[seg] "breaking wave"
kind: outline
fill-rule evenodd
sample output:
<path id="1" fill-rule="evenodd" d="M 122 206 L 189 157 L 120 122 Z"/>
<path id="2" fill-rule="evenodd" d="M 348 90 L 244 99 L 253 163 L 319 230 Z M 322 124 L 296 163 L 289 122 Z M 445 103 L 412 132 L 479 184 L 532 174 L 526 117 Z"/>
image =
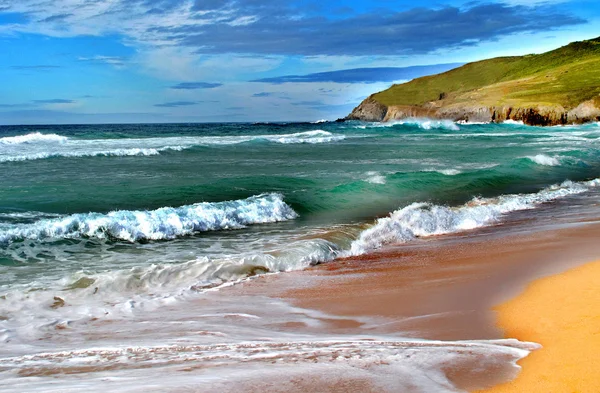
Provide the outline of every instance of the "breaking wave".
<path id="1" fill-rule="evenodd" d="M 570 181 L 566 181 L 559 185 L 554 185 L 532 194 L 513 194 L 505 195 L 495 198 L 475 198 L 460 207 L 454 207 L 441 206 L 428 203 L 415 203 L 393 212 L 387 217 L 377 220 L 374 226 L 362 232 L 358 238 L 353 242 L 347 255 L 360 255 L 388 244 L 408 242 L 417 238 L 451 233 L 478 228 L 496 223 L 501 219 L 503 215 L 510 212 L 535 208 L 537 205 L 570 195 L 585 192 L 590 188 L 600 185 L 600 178 L 591 181 L 578 183 Z"/>
<path id="2" fill-rule="evenodd" d="M 459 131 L 460 129 L 456 123 L 450 120 L 442 120 L 423 118 L 406 118 L 408 119 L 398 120 L 382 123 L 373 123 L 366 125 L 357 126 L 357 128 L 365 129 L 370 128 L 387 128 L 399 126 L 411 126 L 420 128 L 424 130 L 440 129 L 454 131 Z"/>
<path id="3" fill-rule="evenodd" d="M 64 152 L 58 153 L 46 152 L 13 156 L 4 157 L 0 157 L 0 162 L 15 162 L 52 158 L 61 157 L 67 158 L 84 157 L 116 157 L 139 156 L 152 156 L 159 155 L 161 151 L 172 150 L 181 150 L 176 148 L 153 149 L 135 148 L 129 149 L 120 149 L 95 151 L 79 152 Z"/>
<path id="4" fill-rule="evenodd" d="M 561 161 L 560 161 L 559 157 L 553 157 L 543 154 L 539 154 L 531 157 L 526 157 L 530 160 L 535 163 L 539 165 L 548 166 L 557 166 L 561 165 Z"/>
<path id="5" fill-rule="evenodd" d="M 69 138 L 55 134 L 43 134 L 39 132 L 29 134 L 9 137 L 0 138 L 0 145 L 14 145 L 27 143 L 44 142 L 65 142 Z"/>
<path id="6" fill-rule="evenodd" d="M 27 239 L 38 240 L 64 238 L 106 238 L 131 242 L 147 240 L 165 240 L 200 232 L 243 228 L 247 225 L 276 222 L 294 219 L 298 216 L 291 207 L 286 204 L 281 194 L 264 194 L 241 200 L 213 203 L 204 202 L 175 208 L 165 207 L 150 211 L 114 211 L 106 214 L 98 213 L 75 214 L 59 218 L 45 219 L 30 224 L 0 224 L 0 243 L 7 243 Z"/>
<path id="7" fill-rule="evenodd" d="M 322 130 L 314 130 L 312 131 L 301 132 L 292 134 L 276 135 L 267 135 L 263 136 L 249 137 L 251 139 L 263 139 L 271 142 L 285 144 L 299 144 L 306 143 L 313 144 L 340 141 L 346 138 L 346 135 L 336 134 Z"/>
<path id="8" fill-rule="evenodd" d="M 322 130 L 313 130 L 289 134 L 269 135 L 208 136 L 166 137 L 114 139 L 74 139 L 54 134 L 47 134 L 35 133 L 19 136 L 0 138 L 0 162 L 15 162 L 62 157 L 66 158 L 83 157 L 115 157 L 138 156 L 155 156 L 167 151 L 180 151 L 197 147 L 232 145 L 253 142 L 263 142 L 281 144 L 315 144 L 337 142 L 345 139 L 346 135 L 336 134 Z"/>

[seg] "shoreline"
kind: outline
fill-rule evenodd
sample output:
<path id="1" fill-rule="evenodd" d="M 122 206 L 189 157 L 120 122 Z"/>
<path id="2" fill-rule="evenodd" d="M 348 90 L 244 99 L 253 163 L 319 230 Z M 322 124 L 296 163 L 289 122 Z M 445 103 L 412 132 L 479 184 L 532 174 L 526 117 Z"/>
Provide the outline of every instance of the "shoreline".
<path id="1" fill-rule="evenodd" d="M 549 217 L 555 224 L 544 221 L 539 228 L 525 216 L 518 217 L 498 227 L 490 227 L 462 234 L 443 235 L 428 239 L 419 239 L 413 243 L 390 247 L 359 257 L 338 260 L 303 271 L 258 278 L 244 285 L 231 288 L 231 295 L 261 295 L 282 300 L 294 307 L 316 313 L 321 321 L 319 328 L 294 324 L 280 324 L 277 329 L 282 332 L 304 332 L 309 334 L 368 335 L 452 342 L 456 341 L 517 339 L 521 342 L 540 343 L 535 336 L 524 337 L 506 334 L 497 323 L 493 307 L 515 297 L 532 283 L 586 264 L 600 253 L 600 245 L 596 240 L 600 234 L 599 211 L 589 212 L 585 215 L 571 216 L 560 224 L 555 223 L 558 217 L 553 213 Z M 458 391 L 480 391 L 493 388 L 518 376 L 518 369 L 512 374 L 506 369 L 475 376 L 470 368 L 456 367 L 445 370 L 447 377 Z M 535 215 L 537 223 L 541 219 L 539 210 Z"/>
<path id="2" fill-rule="evenodd" d="M 516 379 L 484 391 L 488 393 L 535 392 L 589 392 L 597 390 L 597 382 L 600 377 L 600 338 L 598 328 L 600 324 L 600 289 L 600 261 L 594 261 L 559 274 L 537 280 L 530 284 L 523 293 L 511 300 L 495 308 L 498 313 L 498 324 L 504 331 L 505 336 L 527 341 L 535 341 L 543 347 L 518 362 L 523 369 Z"/>

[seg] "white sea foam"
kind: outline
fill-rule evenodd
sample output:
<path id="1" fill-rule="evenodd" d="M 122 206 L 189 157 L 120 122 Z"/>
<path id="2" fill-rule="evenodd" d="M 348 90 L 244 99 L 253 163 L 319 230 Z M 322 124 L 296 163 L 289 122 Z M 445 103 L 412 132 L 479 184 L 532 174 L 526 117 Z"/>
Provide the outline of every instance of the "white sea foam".
<path id="1" fill-rule="evenodd" d="M 386 177 L 380 173 L 375 171 L 370 171 L 365 174 L 365 178 L 364 181 L 374 184 L 386 184 Z"/>
<path id="2" fill-rule="evenodd" d="M 116 320 L 142 314 L 147 315 L 158 309 L 197 297 L 198 293 L 229 286 L 255 275 L 261 274 L 303 269 L 315 263 L 333 260 L 338 252 L 335 244 L 321 239 L 292 241 L 283 248 L 262 253 L 216 258 L 201 257 L 187 262 L 154 264 L 137 266 L 127 269 L 91 272 L 87 270 L 68 275 L 59 280 L 14 285 L 2 290 L 3 299 L 0 303 L 0 314 L 6 321 L 0 320 L 0 342 L 29 342 L 60 326 L 96 318 Z M 61 302 L 59 307 L 54 306 L 57 301 Z"/>
<path id="3" fill-rule="evenodd" d="M 253 137 L 250 139 L 264 139 L 272 142 L 286 144 L 295 144 L 310 143 L 308 144 L 326 143 L 344 140 L 346 137 L 345 135 L 337 134 L 322 130 L 312 130 L 314 131 L 309 131 L 291 134 L 277 135 L 273 135 Z"/>
<path id="4" fill-rule="evenodd" d="M 19 374 L 25 367 L 34 377 L 27 379 L 27 390 L 31 392 L 61 391 L 66 392 L 85 390 L 91 392 L 148 392 L 189 390 L 192 385 L 195 391 L 207 392 L 270 391 L 276 386 L 276 391 L 309 391 L 313 389 L 358 384 L 370 387 L 367 391 L 388 392 L 424 392 L 459 393 L 444 370 L 451 368 L 460 368 L 467 377 L 499 372 L 506 378 L 515 377 L 520 368 L 516 362 L 540 347 L 536 344 L 510 340 L 447 341 L 401 340 L 390 337 L 328 337 L 324 338 L 281 339 L 246 342 L 223 342 L 219 343 L 140 346 L 110 346 L 50 352 L 8 357 L 0 360 L 1 374 L 6 392 L 22 391 L 24 380 Z M 159 382 L 156 377 L 158 372 L 161 376 Z"/>
<path id="5" fill-rule="evenodd" d="M 454 176 L 459 174 L 463 172 L 462 171 L 457 169 L 427 169 L 424 171 L 429 172 L 435 172 L 448 176 Z"/>
<path id="6" fill-rule="evenodd" d="M 329 121 L 325 119 L 321 119 L 313 122 L 311 123 L 313 124 L 319 124 L 326 123 Z"/>
<path id="7" fill-rule="evenodd" d="M 407 242 L 416 238 L 452 233 L 486 226 L 499 222 L 504 214 L 515 211 L 531 209 L 540 204 L 570 195 L 585 192 L 590 188 L 600 185 L 600 179 L 579 183 L 568 181 L 544 189 L 538 193 L 505 195 L 495 198 L 475 198 L 466 204 L 459 207 L 451 207 L 434 205 L 429 203 L 415 203 L 394 212 L 387 217 L 377 220 L 374 226 L 362 232 L 359 237 L 352 244 L 348 255 L 360 255 L 387 244 Z"/>
<path id="8" fill-rule="evenodd" d="M 6 137 L 0 138 L 0 145 L 13 145 L 29 143 L 44 142 L 65 142 L 69 138 L 55 134 L 44 134 L 37 132 L 28 134 L 10 137 Z"/>
<path id="9" fill-rule="evenodd" d="M 509 125 L 516 125 L 521 126 L 525 125 L 523 121 L 517 121 L 510 119 L 508 119 L 504 121 L 503 120 L 502 124 Z"/>
<path id="10" fill-rule="evenodd" d="M 142 240 L 163 240 L 192 234 L 198 232 L 228 229 L 238 229 L 252 224 L 277 222 L 296 218 L 297 214 L 284 201 L 280 194 L 265 194 L 242 200 L 214 203 L 200 203 L 176 208 L 166 207 L 151 211 L 114 211 L 106 214 L 96 213 L 75 214 L 58 218 L 42 220 L 29 224 L 0 224 L 0 243 L 4 243 L 27 239 L 35 240 L 85 237 L 112 238 L 132 242 Z"/>
<path id="11" fill-rule="evenodd" d="M 485 125 L 490 124 L 490 122 L 472 121 L 459 120 L 459 121 L 455 122 L 460 125 Z"/>
<path id="12" fill-rule="evenodd" d="M 0 139 L 0 162 L 13 162 L 62 157 L 68 158 L 81 157 L 96 157 L 155 156 L 168 151 L 180 151 L 196 147 L 231 145 L 256 141 L 263 141 L 280 144 L 314 144 L 338 142 L 344 140 L 347 136 L 322 130 L 313 130 L 289 134 L 267 135 L 210 136 L 134 138 L 88 140 L 90 139 L 75 139 L 53 134 L 46 135 L 37 133 Z"/>
<path id="13" fill-rule="evenodd" d="M 154 156 L 159 155 L 161 151 L 172 150 L 167 148 L 159 150 L 155 149 L 133 148 L 129 149 L 99 150 L 95 151 L 71 152 L 45 152 L 30 154 L 19 155 L 3 157 L 0 156 L 0 162 L 14 162 L 34 160 L 61 157 L 70 158 L 93 157 L 116 157 L 139 156 Z M 179 150 L 175 148 L 174 150 Z"/>
<path id="14" fill-rule="evenodd" d="M 559 157 L 555 156 L 553 157 L 543 154 L 536 154 L 538 155 L 526 157 L 530 160 L 535 163 L 539 165 L 548 166 L 557 166 L 561 165 L 561 161 Z"/>
<path id="15" fill-rule="evenodd" d="M 425 130 L 439 129 L 443 129 L 447 130 L 456 131 L 460 130 L 459 126 L 455 122 L 448 120 L 442 120 L 423 118 L 409 118 L 401 120 L 397 120 L 381 123 L 371 123 L 367 125 L 360 125 L 356 127 L 363 129 L 370 128 L 383 128 L 394 127 L 400 125 L 404 125 L 415 126 Z"/>

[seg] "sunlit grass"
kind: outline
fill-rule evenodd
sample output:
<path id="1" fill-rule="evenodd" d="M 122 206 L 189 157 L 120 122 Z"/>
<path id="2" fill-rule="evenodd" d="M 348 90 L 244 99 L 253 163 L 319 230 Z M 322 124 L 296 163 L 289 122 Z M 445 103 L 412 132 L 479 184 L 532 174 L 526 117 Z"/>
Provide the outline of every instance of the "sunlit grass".
<path id="1" fill-rule="evenodd" d="M 459 68 L 437 75 L 419 78 L 407 83 L 394 86 L 373 96 L 378 101 L 388 106 L 399 105 L 421 105 L 444 98 L 444 105 L 449 105 L 467 102 L 484 105 L 495 106 L 505 105 L 511 106 L 555 105 L 571 108 L 586 100 L 595 99 L 600 102 L 600 38 L 592 40 L 572 43 L 566 46 L 544 54 L 496 58 L 468 64 Z"/>

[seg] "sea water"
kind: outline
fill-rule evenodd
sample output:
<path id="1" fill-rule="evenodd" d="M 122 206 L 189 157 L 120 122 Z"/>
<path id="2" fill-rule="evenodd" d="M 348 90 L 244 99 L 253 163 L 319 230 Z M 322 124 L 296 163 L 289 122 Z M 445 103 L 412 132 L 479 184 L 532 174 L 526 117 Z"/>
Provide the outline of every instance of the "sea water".
<path id="1" fill-rule="evenodd" d="M 511 341 L 453 342 L 404 341 L 397 337 L 330 337 L 324 334 L 291 334 L 268 328 L 278 317 L 315 327 L 322 318 L 269 299 L 231 299 L 225 295 L 227 286 L 262 275 L 303 269 L 338 258 L 365 254 L 392 244 L 499 224 L 513 212 L 528 210 L 592 191 L 600 184 L 600 125 L 534 128 L 519 124 L 456 124 L 451 122 L 415 119 L 395 123 L 189 124 L 132 125 L 0 126 L 0 341 L 0 372 L 11 390 L 77 390 L 77 386 L 100 390 L 103 378 L 115 378 L 114 390 L 172 389 L 193 383 L 201 391 L 218 391 L 261 373 L 314 373 L 313 360 L 340 375 L 351 375 L 358 368 L 382 383 L 381 390 L 407 388 L 455 391 L 439 370 L 449 363 L 459 363 L 470 356 L 513 363 L 535 346 Z M 170 382 L 148 383 L 154 367 L 171 374 Z M 180 376 L 179 368 L 196 364 L 205 370 L 189 378 Z M 276 358 L 283 372 L 260 366 Z M 392 364 L 387 372 L 381 363 Z"/>

